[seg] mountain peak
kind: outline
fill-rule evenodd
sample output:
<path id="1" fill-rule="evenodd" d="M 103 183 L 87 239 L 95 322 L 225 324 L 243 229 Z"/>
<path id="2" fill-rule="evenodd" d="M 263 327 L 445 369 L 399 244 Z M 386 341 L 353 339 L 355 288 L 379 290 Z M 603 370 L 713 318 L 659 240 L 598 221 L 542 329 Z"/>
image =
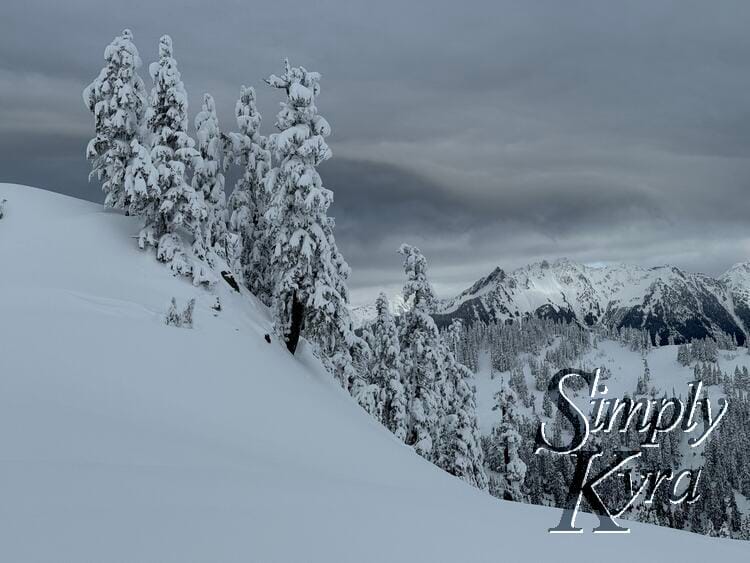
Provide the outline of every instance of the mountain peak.
<path id="1" fill-rule="evenodd" d="M 648 268 L 624 263 L 582 264 L 567 258 L 559 258 L 552 261 L 544 260 L 523 266 L 507 273 L 498 267 L 456 297 L 444 301 L 437 319 L 442 324 L 457 318 L 464 320 L 505 321 L 527 316 L 533 316 L 561 321 L 576 321 L 585 325 L 604 324 L 617 328 L 630 327 L 648 330 L 657 343 L 666 343 L 672 339 L 679 341 L 710 337 L 722 331 L 744 342 L 750 323 L 750 263 L 737 264 L 719 280 L 703 274 L 690 273 L 670 264 Z"/>
<path id="2" fill-rule="evenodd" d="M 738 272 L 746 274 L 750 274 L 750 262 L 737 262 L 730 267 L 722 276 L 723 277 L 733 272 Z"/>
<path id="3" fill-rule="evenodd" d="M 735 292 L 746 293 L 750 292 L 750 262 L 740 262 L 733 265 L 719 278 L 721 282 Z"/>

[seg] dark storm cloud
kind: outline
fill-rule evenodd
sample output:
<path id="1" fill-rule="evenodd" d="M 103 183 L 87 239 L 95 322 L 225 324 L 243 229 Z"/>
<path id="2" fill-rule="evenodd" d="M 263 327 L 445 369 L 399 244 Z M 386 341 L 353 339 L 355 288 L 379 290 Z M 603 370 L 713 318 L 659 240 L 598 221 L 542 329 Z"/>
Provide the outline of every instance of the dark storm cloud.
<path id="1" fill-rule="evenodd" d="M 271 131 L 279 96 L 261 84 L 262 77 L 279 69 L 282 56 L 324 74 L 319 110 L 332 122 L 334 159 L 321 168 L 324 181 L 337 194 L 334 208 L 339 243 L 352 265 L 355 298 L 369 297 L 376 286 L 394 290 L 401 282 L 397 244 L 408 240 L 428 252 L 438 289 L 446 294 L 462 287 L 498 264 L 509 268 L 535 259 L 565 256 L 585 261 L 633 261 L 648 265 L 667 262 L 715 274 L 750 254 L 747 219 L 750 214 L 750 74 L 745 66 L 750 46 L 750 6 L 745 2 L 650 1 L 630 2 L 331 2 L 146 2 L 5 0 L 0 38 L 0 180 L 28 183 L 99 201 L 99 186 L 87 183 L 88 167 L 82 157 L 92 125 L 79 93 L 101 68 L 103 47 L 124 27 L 131 27 L 145 65 L 154 59 L 159 34 L 171 33 L 194 113 L 202 91 L 214 93 L 223 127 L 233 127 L 233 108 L 240 84 L 256 85 L 266 133 Z"/>

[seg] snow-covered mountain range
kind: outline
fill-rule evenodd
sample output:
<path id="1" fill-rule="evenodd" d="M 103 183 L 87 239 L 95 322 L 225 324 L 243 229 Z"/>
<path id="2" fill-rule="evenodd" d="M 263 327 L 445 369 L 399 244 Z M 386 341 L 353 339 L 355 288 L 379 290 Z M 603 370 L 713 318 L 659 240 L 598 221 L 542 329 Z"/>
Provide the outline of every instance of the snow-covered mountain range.
<path id="1" fill-rule="evenodd" d="M 446 324 L 456 317 L 466 321 L 518 319 L 528 315 L 556 319 L 573 320 L 590 325 L 602 323 L 610 326 L 648 329 L 656 343 L 666 344 L 672 337 L 676 343 L 694 338 L 703 338 L 721 331 L 735 337 L 742 344 L 750 332 L 750 263 L 737 264 L 719 278 L 684 271 L 671 265 L 648 268 L 631 265 L 618 264 L 595 267 L 561 259 L 551 263 L 544 261 L 525 266 L 509 272 L 497 268 L 457 296 L 441 302 L 436 318 L 439 324 Z"/>

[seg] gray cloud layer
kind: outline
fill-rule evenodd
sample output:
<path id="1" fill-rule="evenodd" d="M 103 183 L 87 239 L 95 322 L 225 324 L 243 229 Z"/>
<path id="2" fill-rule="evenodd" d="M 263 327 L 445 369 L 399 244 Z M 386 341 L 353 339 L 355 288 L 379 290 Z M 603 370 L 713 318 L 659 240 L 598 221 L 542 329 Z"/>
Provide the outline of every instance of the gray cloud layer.
<path id="1" fill-rule="evenodd" d="M 715 274 L 750 255 L 748 184 L 750 180 L 750 74 L 745 66 L 750 46 L 750 4 L 743 2 L 642 1 L 638 2 L 343 2 L 145 2 L 5 0 L 0 45 L 0 180 L 29 183 L 100 202 L 99 186 L 88 184 L 83 151 L 93 123 L 81 104 L 80 92 L 101 68 L 103 48 L 123 27 L 131 27 L 145 64 L 155 59 L 159 34 L 170 33 L 194 110 L 203 91 L 214 93 L 224 128 L 234 127 L 232 112 L 240 83 L 256 85 L 266 133 L 271 131 L 279 97 L 261 84 L 262 77 L 279 69 L 282 56 L 324 74 L 319 108 L 335 128 L 330 142 L 335 156 L 320 172 L 336 196 L 337 239 L 355 271 L 352 282 L 357 300 L 369 297 L 377 286 L 394 291 L 402 281 L 396 247 L 402 240 L 421 245 L 430 258 L 436 285 L 443 294 L 460 289 L 497 264 L 509 268 L 535 259 L 565 256 L 585 261 L 632 261 L 644 264 L 670 263 Z"/>

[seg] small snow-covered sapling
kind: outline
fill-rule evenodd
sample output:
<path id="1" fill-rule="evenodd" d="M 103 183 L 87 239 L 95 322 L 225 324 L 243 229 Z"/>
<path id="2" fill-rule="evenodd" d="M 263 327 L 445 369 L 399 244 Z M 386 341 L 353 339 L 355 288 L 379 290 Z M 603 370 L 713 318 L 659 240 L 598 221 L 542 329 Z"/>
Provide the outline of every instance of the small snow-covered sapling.
<path id="1" fill-rule="evenodd" d="M 180 316 L 177 309 L 176 299 L 173 297 L 165 318 L 165 324 L 169 326 L 174 326 L 178 327 L 181 326 L 181 321 Z"/>
<path id="2" fill-rule="evenodd" d="M 185 308 L 182 312 L 178 312 L 177 307 L 176 299 L 173 297 L 165 318 L 165 324 L 169 326 L 188 328 L 193 328 L 193 314 L 195 303 L 195 299 L 193 298 L 189 300 Z"/>
<path id="3" fill-rule="evenodd" d="M 4 216 L 5 210 L 5 205 L 7 201 L 6 199 L 2 199 L 4 200 L 0 201 L 0 218 L 1 220 Z"/>
<path id="4" fill-rule="evenodd" d="M 182 327 L 186 328 L 193 328 L 193 312 L 195 304 L 195 299 L 193 298 L 188 301 L 188 303 L 186 307 L 181 314 Z"/>

